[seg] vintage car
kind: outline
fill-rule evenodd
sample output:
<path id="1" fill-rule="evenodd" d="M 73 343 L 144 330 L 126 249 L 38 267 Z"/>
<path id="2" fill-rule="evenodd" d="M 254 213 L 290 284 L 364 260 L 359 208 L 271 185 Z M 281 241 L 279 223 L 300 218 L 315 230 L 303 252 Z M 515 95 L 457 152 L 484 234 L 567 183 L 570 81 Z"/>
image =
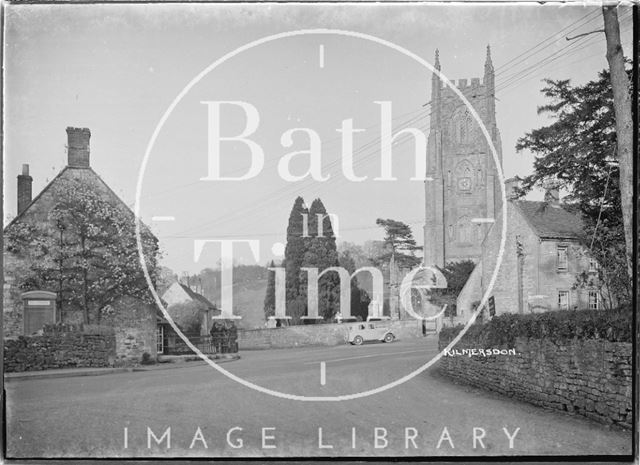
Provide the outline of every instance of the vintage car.
<path id="1" fill-rule="evenodd" d="M 374 341 L 393 342 L 395 338 L 388 323 L 380 322 L 364 322 L 355 324 L 349 327 L 348 342 L 354 345 L 360 345 L 366 341 Z"/>

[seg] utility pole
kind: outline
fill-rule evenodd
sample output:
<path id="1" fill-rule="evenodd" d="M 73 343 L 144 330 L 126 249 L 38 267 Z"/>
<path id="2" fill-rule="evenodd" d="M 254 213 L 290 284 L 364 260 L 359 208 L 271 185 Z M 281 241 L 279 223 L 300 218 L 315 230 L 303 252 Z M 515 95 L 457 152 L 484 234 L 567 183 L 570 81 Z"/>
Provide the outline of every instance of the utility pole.
<path id="1" fill-rule="evenodd" d="M 631 255 L 633 244 L 633 226 L 632 222 L 633 208 L 633 167 L 632 163 L 633 151 L 633 128 L 631 107 L 630 84 L 625 68 L 623 50 L 621 45 L 619 24 L 616 5 L 602 6 L 604 22 L 604 29 L 607 47 L 606 57 L 609 64 L 613 95 L 620 183 L 621 201 L 626 248 L 627 267 L 630 278 L 632 276 Z"/>

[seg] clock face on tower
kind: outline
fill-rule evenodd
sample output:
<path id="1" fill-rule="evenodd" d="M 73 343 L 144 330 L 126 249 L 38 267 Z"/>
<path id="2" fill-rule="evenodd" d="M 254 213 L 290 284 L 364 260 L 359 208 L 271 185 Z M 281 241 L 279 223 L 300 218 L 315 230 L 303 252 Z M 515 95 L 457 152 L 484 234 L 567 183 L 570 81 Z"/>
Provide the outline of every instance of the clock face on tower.
<path id="1" fill-rule="evenodd" d="M 472 183 L 471 182 L 471 178 L 467 177 L 463 177 L 458 180 L 458 189 L 463 192 L 470 192 L 471 190 Z"/>
<path id="2" fill-rule="evenodd" d="M 288 289 L 290 266 L 282 262 L 293 245 L 314 237 L 319 238 L 305 255 L 305 261 L 320 249 L 319 239 L 336 242 L 345 223 L 357 231 L 363 221 L 376 225 L 376 218 L 390 218 L 405 206 L 406 195 L 421 195 L 425 178 L 429 110 L 423 108 L 419 85 L 413 93 L 397 81 L 399 66 L 427 81 L 435 70 L 430 63 L 416 54 L 390 42 L 361 33 L 331 30 L 302 30 L 274 35 L 245 44 L 217 59 L 186 84 L 163 115 L 150 140 L 138 180 L 136 215 L 159 219 L 155 232 L 170 254 L 189 254 L 200 268 L 220 266 L 220 319 L 241 327 L 248 318 L 236 312 L 238 295 L 234 290 L 233 272 L 235 259 L 260 264 L 273 260 L 274 298 L 272 317 L 280 325 L 289 325 L 294 318 L 312 334 L 317 323 L 338 317 L 350 320 L 349 279 L 355 276 L 333 262 L 330 268 L 340 282 L 340 299 L 329 318 L 320 304 L 322 270 L 306 263 L 296 272 L 304 273 L 306 298 L 293 315 Z M 215 370 L 253 390 L 295 401 L 342 401 L 373 395 L 401 385 L 430 367 L 443 352 L 412 356 L 385 372 L 363 373 L 358 386 L 331 373 L 335 363 L 329 358 L 300 366 L 299 384 L 282 385 L 277 378 L 262 378 L 213 362 L 181 332 L 147 274 L 151 292 L 177 335 Z M 416 310 L 411 303 L 412 287 L 427 296 L 431 287 L 446 287 L 446 280 L 436 268 L 420 267 L 397 273 L 386 262 L 382 267 L 361 266 L 357 272 L 369 274 L 372 284 L 368 316 L 381 317 L 385 299 L 390 303 L 390 320 L 355 323 L 335 330 L 357 345 L 367 339 L 392 341 L 407 331 L 432 329 L 444 310 L 430 305 Z M 321 196 L 326 209 L 320 212 L 322 222 L 315 218 L 314 205 L 296 201 L 304 195 L 307 199 Z M 300 229 L 286 228 L 293 201 L 299 208 Z M 458 179 L 458 191 L 469 192 L 473 184 L 470 175 Z M 454 86 L 450 87 L 464 105 L 470 104 Z M 171 195 L 159 196 L 169 186 L 176 186 Z M 416 216 L 424 211 L 416 201 Z"/>

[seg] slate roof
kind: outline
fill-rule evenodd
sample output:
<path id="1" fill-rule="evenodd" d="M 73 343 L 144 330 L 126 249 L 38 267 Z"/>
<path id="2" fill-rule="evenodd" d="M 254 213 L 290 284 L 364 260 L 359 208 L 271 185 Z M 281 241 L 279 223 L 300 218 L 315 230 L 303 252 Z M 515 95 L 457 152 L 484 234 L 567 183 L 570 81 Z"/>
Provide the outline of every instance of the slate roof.
<path id="1" fill-rule="evenodd" d="M 192 290 L 187 286 L 179 283 L 182 289 L 186 292 L 189 297 L 195 301 L 198 301 L 203 304 L 212 309 L 217 309 L 214 304 L 210 302 L 207 298 L 200 294 L 195 292 Z"/>
<path id="2" fill-rule="evenodd" d="M 519 200 L 513 202 L 537 235 L 542 238 L 549 238 L 572 239 L 578 240 L 584 237 L 584 225 L 579 215 L 568 211 L 561 206 L 554 206 L 547 202 Z"/>
<path id="3" fill-rule="evenodd" d="M 19 221 L 28 214 L 31 209 L 39 202 L 41 198 L 45 197 L 54 186 L 63 180 L 76 180 L 91 185 L 100 189 L 106 200 L 119 207 L 125 214 L 130 216 L 133 220 L 135 217 L 133 211 L 91 167 L 75 167 L 65 166 L 31 201 L 22 212 L 18 214 L 3 228 L 6 232 L 10 226 Z M 155 239 L 155 236 L 144 222 L 141 222 L 141 228 L 144 233 L 152 235 Z"/>

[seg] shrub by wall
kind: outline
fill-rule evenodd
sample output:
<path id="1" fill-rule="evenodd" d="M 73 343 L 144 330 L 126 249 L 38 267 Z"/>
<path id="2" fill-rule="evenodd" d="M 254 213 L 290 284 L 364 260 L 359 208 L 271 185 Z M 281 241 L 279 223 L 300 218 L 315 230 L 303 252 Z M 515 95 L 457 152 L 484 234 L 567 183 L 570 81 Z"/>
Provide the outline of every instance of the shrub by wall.
<path id="1" fill-rule="evenodd" d="M 465 383 L 506 395 L 538 405 L 582 415 L 605 424 L 615 424 L 624 428 L 631 428 L 632 371 L 631 316 L 630 308 L 610 312 L 600 311 L 554 312 L 532 315 L 505 314 L 494 318 L 486 324 L 472 325 L 451 352 L 446 353 L 440 360 L 439 369 L 445 375 Z M 440 350 L 445 349 L 462 327 L 442 329 L 439 339 Z M 502 355 L 493 355 L 493 349 L 502 349 Z M 510 349 L 516 349 L 505 355 L 505 351 Z M 487 349 L 492 349 L 491 355 L 487 355 Z"/>
<path id="2" fill-rule="evenodd" d="M 45 326 L 41 335 L 25 337 L 21 336 L 16 339 L 5 340 L 4 351 L 4 368 L 6 372 L 36 371 L 55 368 L 98 367 L 106 367 L 113 366 L 116 360 L 115 347 L 115 336 L 113 328 L 94 325 L 81 325 L 60 324 Z"/>
<path id="3" fill-rule="evenodd" d="M 561 341 L 574 338 L 583 339 L 602 339 L 612 342 L 632 342 L 632 324 L 630 307 L 623 307 L 612 311 L 592 310 L 560 311 L 523 315 L 515 314 L 504 314 L 493 318 L 485 324 L 473 324 L 464 335 L 465 340 L 495 345 L 512 345 L 517 337 L 544 339 L 552 341 Z M 441 339 L 451 339 L 459 333 L 463 326 L 445 327 L 440 334 Z"/>

